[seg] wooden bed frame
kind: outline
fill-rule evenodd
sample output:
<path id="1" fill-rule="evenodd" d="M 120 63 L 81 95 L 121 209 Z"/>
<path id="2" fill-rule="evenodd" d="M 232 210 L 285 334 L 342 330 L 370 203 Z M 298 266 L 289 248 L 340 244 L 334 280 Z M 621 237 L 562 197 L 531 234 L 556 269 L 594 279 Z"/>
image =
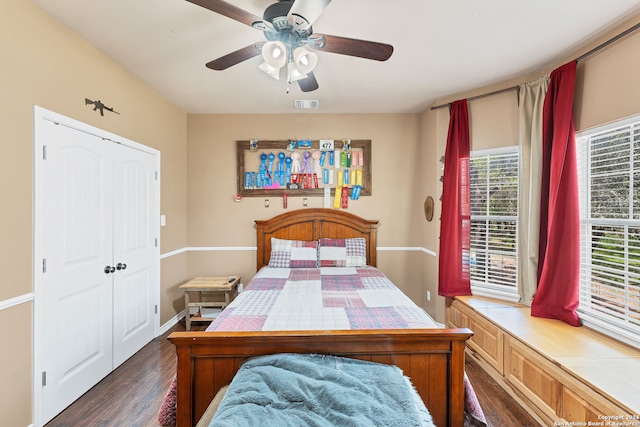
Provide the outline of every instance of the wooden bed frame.
<path id="1" fill-rule="evenodd" d="M 252 356 L 287 352 L 294 353 L 324 353 L 396 365 L 409 377 L 428 408 L 437 426 L 451 426 L 462 427 L 464 422 L 464 365 L 465 341 L 473 335 L 469 329 L 416 329 L 308 331 L 209 332 L 174 332 L 168 337 L 175 346 L 178 360 L 177 375 L 177 427 L 194 427 L 219 389 L 230 383 L 243 361 Z M 328 209 L 303 209 L 282 214 L 265 221 L 256 221 L 258 254 L 257 263 L 258 269 L 269 263 L 271 237 L 300 240 L 315 240 L 322 238 L 365 237 L 367 241 L 368 264 L 376 266 L 376 241 L 377 221 L 368 221 L 347 212 Z"/>

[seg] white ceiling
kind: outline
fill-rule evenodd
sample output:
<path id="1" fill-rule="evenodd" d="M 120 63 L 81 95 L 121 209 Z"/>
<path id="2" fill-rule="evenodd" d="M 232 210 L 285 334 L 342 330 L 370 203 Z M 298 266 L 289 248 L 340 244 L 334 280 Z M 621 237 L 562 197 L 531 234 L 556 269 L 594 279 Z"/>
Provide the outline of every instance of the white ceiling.
<path id="1" fill-rule="evenodd" d="M 31 0 L 36 4 L 144 81 L 187 113 L 285 113 L 316 111 L 320 113 L 399 113 L 422 112 L 436 99 L 546 68 L 640 9 L 640 0 L 395 0 L 333 0 L 312 27 L 320 33 L 388 43 L 394 46 L 394 53 L 388 61 L 381 62 L 321 52 L 315 72 L 320 88 L 314 92 L 302 93 L 295 82 L 287 95 L 285 82 L 272 79 L 258 69 L 262 58 L 256 57 L 222 71 L 214 71 L 205 67 L 205 63 L 264 38 L 260 31 L 183 0 Z M 231 3 L 258 16 L 275 0 L 226 0 Z M 298 99 L 317 99 L 321 104 L 319 110 L 294 110 L 293 101 Z"/>

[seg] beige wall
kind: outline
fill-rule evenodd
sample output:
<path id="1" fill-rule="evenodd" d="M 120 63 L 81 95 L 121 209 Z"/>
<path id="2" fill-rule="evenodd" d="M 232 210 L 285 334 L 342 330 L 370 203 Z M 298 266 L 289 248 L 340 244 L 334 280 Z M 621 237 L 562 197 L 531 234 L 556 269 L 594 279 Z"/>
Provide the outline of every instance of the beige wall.
<path id="1" fill-rule="evenodd" d="M 0 397 L 0 424 L 8 426 L 28 426 L 32 421 L 31 410 L 31 379 L 32 363 L 30 355 L 31 343 L 31 335 L 32 303 L 28 302 L 0 311 L 0 323 L 2 330 L 2 339 L 3 343 L 0 349 Z"/>
<path id="2" fill-rule="evenodd" d="M 634 34 L 578 63 L 574 111 L 577 131 L 584 130 L 630 116 L 640 114 L 640 31 L 636 31 Z M 640 21 L 640 17 L 620 28 L 621 31 Z"/>
<path id="3" fill-rule="evenodd" d="M 172 219 L 161 231 L 161 251 L 165 252 L 186 246 L 186 115 L 139 80 L 28 1 L 22 0 L 5 0 L 0 18 L 0 94 L 0 194 L 3 200 L 0 215 L 0 269 L 3 273 L 0 288 L 0 302 L 16 298 L 27 301 L 0 311 L 0 327 L 3 343 L 0 353 L 0 425 L 27 426 L 32 422 L 32 303 L 29 296 L 32 291 L 33 106 L 37 105 L 149 146 L 161 151 L 161 210 Z M 186 278 L 186 259 L 182 262 L 171 260 L 171 273 L 162 279 L 163 290 Z M 103 117 L 84 104 L 85 97 L 100 100 L 121 114 L 106 113 Z M 163 261 L 163 272 L 167 270 Z"/>

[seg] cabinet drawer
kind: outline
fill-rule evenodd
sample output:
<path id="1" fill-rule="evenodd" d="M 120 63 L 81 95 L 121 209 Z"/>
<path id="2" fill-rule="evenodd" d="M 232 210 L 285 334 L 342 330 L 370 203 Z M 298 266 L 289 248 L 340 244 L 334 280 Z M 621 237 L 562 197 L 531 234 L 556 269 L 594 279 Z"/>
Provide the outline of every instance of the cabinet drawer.
<path id="1" fill-rule="evenodd" d="M 463 305 L 456 301 L 454 301 L 447 311 L 448 317 L 448 326 L 454 328 L 469 328 L 469 315 L 466 308 Z"/>
<path id="2" fill-rule="evenodd" d="M 504 334 L 498 327 L 478 316 L 469 318 L 469 328 L 475 333 L 468 342 L 469 347 L 472 349 L 502 375 L 504 374 Z"/>
<path id="3" fill-rule="evenodd" d="M 562 383 L 560 412 L 558 414 L 561 418 L 567 421 L 582 422 L 602 422 L 602 415 L 620 415 L 629 414 L 630 411 L 615 404 L 611 400 L 599 393 L 594 389 L 588 386 L 571 376 L 561 378 Z"/>
<path id="4" fill-rule="evenodd" d="M 561 403 L 561 417 L 567 421 L 588 421 L 596 422 L 603 420 L 598 417 L 604 415 L 603 413 L 577 394 L 568 388 L 563 386 L 562 388 Z M 608 412 L 608 414 L 616 414 L 619 412 Z"/>
<path id="5" fill-rule="evenodd" d="M 503 356 L 504 352 L 503 345 L 504 334 L 499 328 L 476 313 L 472 309 L 455 300 L 448 309 L 447 312 L 449 326 L 456 328 L 470 328 L 474 334 L 467 342 L 467 345 L 476 355 L 484 360 L 502 375 L 504 374 L 503 363 Z"/>
<path id="6" fill-rule="evenodd" d="M 505 341 L 505 377 L 511 384 L 532 402 L 545 414 L 559 414 L 561 390 L 561 384 L 557 379 L 557 369 L 548 361 L 517 341 L 508 337 Z"/>

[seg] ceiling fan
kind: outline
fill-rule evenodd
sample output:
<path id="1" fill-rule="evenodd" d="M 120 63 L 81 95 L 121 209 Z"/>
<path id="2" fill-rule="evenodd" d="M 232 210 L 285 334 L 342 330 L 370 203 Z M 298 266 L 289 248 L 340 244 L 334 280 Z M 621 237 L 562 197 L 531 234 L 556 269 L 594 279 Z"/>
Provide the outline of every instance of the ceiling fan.
<path id="1" fill-rule="evenodd" d="M 288 82 L 297 81 L 302 91 L 307 92 L 315 90 L 319 87 L 313 71 L 317 62 L 316 51 L 328 52 L 380 61 L 385 61 L 393 54 L 393 46 L 387 44 L 337 36 L 313 33 L 312 25 L 332 0 L 279 0 L 267 7 L 261 18 L 223 0 L 186 0 L 190 2 L 262 31 L 268 41 L 256 42 L 207 63 L 207 67 L 214 70 L 223 70 L 261 54 L 266 61 L 258 67 L 275 79 L 279 79 L 282 70 L 286 72 Z"/>

